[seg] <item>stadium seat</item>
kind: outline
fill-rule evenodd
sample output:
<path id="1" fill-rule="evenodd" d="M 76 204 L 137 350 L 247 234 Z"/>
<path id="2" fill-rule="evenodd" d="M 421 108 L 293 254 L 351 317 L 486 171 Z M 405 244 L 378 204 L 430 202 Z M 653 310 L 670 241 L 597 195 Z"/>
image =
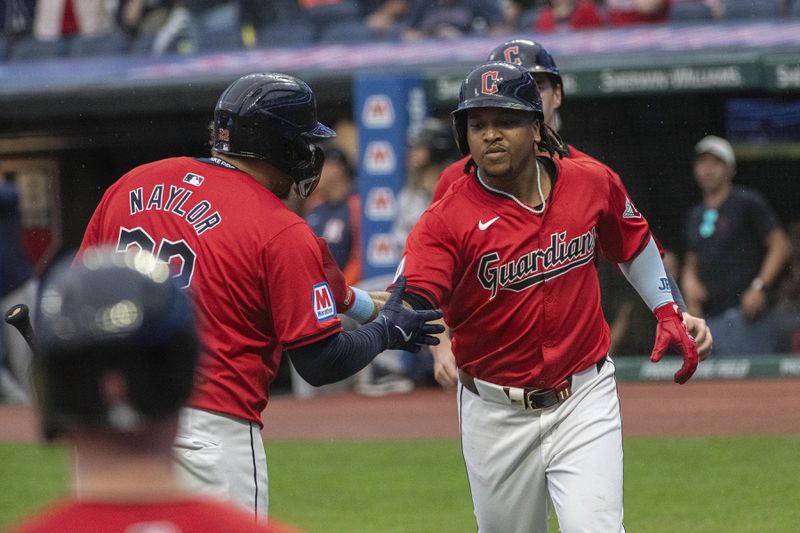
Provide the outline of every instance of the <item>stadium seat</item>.
<path id="1" fill-rule="evenodd" d="M 68 46 L 68 54 L 72 57 L 83 57 L 113 55 L 120 55 L 125 53 L 129 50 L 130 42 L 129 37 L 123 32 L 119 31 L 103 35 L 91 36 L 76 36 L 71 39 Z"/>
<path id="2" fill-rule="evenodd" d="M 711 11 L 707 5 L 699 1 L 684 1 L 671 4 L 669 12 L 669 21 L 674 23 L 695 22 L 699 22 L 713 20 L 713 16 Z"/>
<path id="3" fill-rule="evenodd" d="M 374 31 L 362 22 L 357 20 L 355 21 L 333 22 L 322 29 L 319 39 L 320 43 L 348 43 L 367 42 L 380 40 L 380 36 Z"/>
<path id="4" fill-rule="evenodd" d="M 65 56 L 67 53 L 67 44 L 65 40 L 44 41 L 31 37 L 25 37 L 15 42 L 10 50 L 9 57 L 9 62 L 16 62 L 47 59 Z"/>
<path id="5" fill-rule="evenodd" d="M 290 24 L 279 23 L 266 25 L 259 30 L 258 42 L 260 47 L 275 47 L 305 45 L 310 45 L 315 41 L 316 31 L 314 26 L 307 22 L 299 21 L 295 21 Z"/>
<path id="6" fill-rule="evenodd" d="M 779 18 L 782 14 L 782 0 L 726 0 L 724 17 L 729 20 L 760 19 Z"/>

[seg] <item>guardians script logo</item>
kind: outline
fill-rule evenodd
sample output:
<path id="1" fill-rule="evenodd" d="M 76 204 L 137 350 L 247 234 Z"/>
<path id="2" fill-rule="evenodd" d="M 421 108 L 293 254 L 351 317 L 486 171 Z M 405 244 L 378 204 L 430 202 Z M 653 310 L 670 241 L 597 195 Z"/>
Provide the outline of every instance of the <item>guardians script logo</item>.
<path id="1" fill-rule="evenodd" d="M 499 289 L 520 292 L 540 283 L 559 276 L 593 261 L 596 238 L 596 227 L 567 241 L 565 232 L 551 233 L 550 244 L 547 248 L 534 250 L 516 259 L 500 264 L 500 256 L 496 251 L 484 255 L 480 258 L 477 276 L 482 286 L 491 293 L 490 299 L 495 297 Z"/>

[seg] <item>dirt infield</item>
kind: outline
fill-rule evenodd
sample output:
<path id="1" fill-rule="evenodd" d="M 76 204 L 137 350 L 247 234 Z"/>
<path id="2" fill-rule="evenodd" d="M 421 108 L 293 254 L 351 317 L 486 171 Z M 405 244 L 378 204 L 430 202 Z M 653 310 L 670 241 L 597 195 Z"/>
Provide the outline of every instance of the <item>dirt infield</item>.
<path id="1" fill-rule="evenodd" d="M 681 386 L 669 383 L 621 383 L 619 387 L 625 436 L 690 436 L 715 435 L 800 434 L 800 379 L 766 379 L 734 381 L 700 381 Z M 273 398 L 266 410 L 264 436 L 270 440 L 305 439 L 382 439 L 455 438 L 458 434 L 455 398 L 455 392 L 426 387 L 408 394 L 371 398 L 350 393 L 328 394 L 309 398 L 297 399 L 287 395 Z M 0 406 L 0 441 L 28 442 L 37 438 L 38 432 L 30 407 Z"/>

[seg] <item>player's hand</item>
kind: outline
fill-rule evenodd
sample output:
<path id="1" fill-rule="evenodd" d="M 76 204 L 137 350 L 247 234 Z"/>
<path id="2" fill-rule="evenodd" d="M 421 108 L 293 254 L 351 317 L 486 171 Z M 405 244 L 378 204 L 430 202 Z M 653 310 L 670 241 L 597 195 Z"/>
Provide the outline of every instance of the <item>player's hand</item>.
<path id="1" fill-rule="evenodd" d="M 690 336 L 694 338 L 698 350 L 699 361 L 703 361 L 710 355 L 713 345 L 713 337 L 709 328 L 705 320 L 701 318 L 693 316 L 687 312 L 683 312 L 683 318 L 684 324 Z"/>
<path id="2" fill-rule="evenodd" d="M 749 288 L 742 294 L 741 301 L 741 308 L 743 316 L 750 321 L 756 320 L 762 313 L 766 306 L 766 291 L 753 288 Z"/>
<path id="3" fill-rule="evenodd" d="M 355 301 L 355 297 L 352 289 L 347 283 L 343 273 L 334 259 L 326 242 L 324 239 L 317 237 L 318 245 L 322 256 L 324 273 L 332 292 L 338 313 L 344 313 L 350 309 Z"/>
<path id="4" fill-rule="evenodd" d="M 439 339 L 433 335 L 444 332 L 443 324 L 434 324 L 428 323 L 442 318 L 443 314 L 441 310 L 414 310 L 406 308 L 402 301 L 402 296 L 406 286 L 406 277 L 401 275 L 397 279 L 389 298 L 378 316 L 378 320 L 382 320 L 388 337 L 386 349 L 398 349 L 417 353 L 422 345 L 434 346 L 439 344 Z"/>
<path id="5" fill-rule="evenodd" d="M 694 339 L 690 337 L 684 324 L 682 314 L 678 306 L 671 302 L 657 308 L 654 313 L 658 321 L 654 348 L 651 357 L 651 362 L 658 362 L 670 347 L 676 348 L 683 357 L 683 365 L 675 374 L 674 379 L 676 383 L 682 384 L 689 380 L 696 370 L 698 363 L 698 356 L 697 347 Z"/>

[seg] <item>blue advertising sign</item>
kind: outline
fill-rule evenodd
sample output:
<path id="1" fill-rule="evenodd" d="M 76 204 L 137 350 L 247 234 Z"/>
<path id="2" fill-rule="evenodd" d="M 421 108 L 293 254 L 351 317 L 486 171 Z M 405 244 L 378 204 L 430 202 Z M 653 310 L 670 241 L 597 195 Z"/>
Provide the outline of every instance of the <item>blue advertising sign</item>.
<path id="1" fill-rule="evenodd" d="M 358 191 L 362 200 L 362 229 L 363 285 L 372 288 L 385 288 L 385 280 L 393 274 L 400 258 L 401 248 L 392 240 L 391 229 L 397 214 L 397 194 L 404 185 L 406 177 L 406 139 L 408 127 L 424 119 L 427 114 L 423 78 L 417 74 L 394 73 L 390 74 L 363 74 L 356 77 L 354 83 L 354 113 L 359 133 Z"/>

